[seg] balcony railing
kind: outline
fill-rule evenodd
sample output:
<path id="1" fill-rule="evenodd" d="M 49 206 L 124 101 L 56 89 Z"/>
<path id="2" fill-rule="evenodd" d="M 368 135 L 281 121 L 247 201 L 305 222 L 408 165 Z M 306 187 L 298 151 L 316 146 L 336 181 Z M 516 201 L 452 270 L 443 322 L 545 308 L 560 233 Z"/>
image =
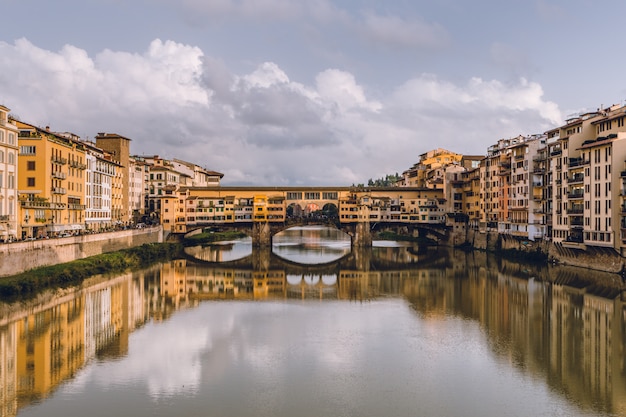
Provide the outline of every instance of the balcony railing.
<path id="1" fill-rule="evenodd" d="M 571 168 L 581 166 L 588 164 L 589 164 L 589 161 L 581 158 L 570 158 L 568 166 Z"/>
<path id="2" fill-rule="evenodd" d="M 584 210 L 582 206 L 575 206 L 567 209 L 567 213 L 570 214 L 577 214 L 579 215 L 584 213 Z"/>
<path id="3" fill-rule="evenodd" d="M 36 201 L 24 200 L 20 201 L 21 208 L 50 208 L 50 203 L 46 201 Z"/>
<path id="4" fill-rule="evenodd" d="M 65 179 L 67 178 L 67 174 L 59 171 L 54 171 L 51 176 L 53 177 L 51 178 L 61 179 Z"/>
<path id="5" fill-rule="evenodd" d="M 84 210 L 86 206 L 82 204 L 68 204 L 68 209 L 73 210 Z"/>
<path id="6" fill-rule="evenodd" d="M 0 221 L 10 221 L 12 220 L 11 215 L 0 215 Z"/>
<path id="7" fill-rule="evenodd" d="M 62 165 L 67 164 L 67 158 L 64 158 L 52 155 L 51 160 L 53 163 L 57 163 Z"/>
<path id="8" fill-rule="evenodd" d="M 55 194 L 65 194 L 67 193 L 67 189 L 62 187 L 52 187 L 51 190 L 52 193 Z"/>
<path id="9" fill-rule="evenodd" d="M 575 175 L 571 177 L 568 177 L 567 181 L 571 184 L 574 183 L 583 182 L 584 178 L 584 175 Z"/>
<path id="10" fill-rule="evenodd" d="M 569 193 L 568 194 L 568 198 L 572 199 L 583 198 L 584 194 L 583 190 L 576 190 Z"/>
<path id="11" fill-rule="evenodd" d="M 76 168 L 81 170 L 86 169 L 86 165 L 77 161 L 73 160 L 72 159 L 69 163 L 70 167 Z"/>

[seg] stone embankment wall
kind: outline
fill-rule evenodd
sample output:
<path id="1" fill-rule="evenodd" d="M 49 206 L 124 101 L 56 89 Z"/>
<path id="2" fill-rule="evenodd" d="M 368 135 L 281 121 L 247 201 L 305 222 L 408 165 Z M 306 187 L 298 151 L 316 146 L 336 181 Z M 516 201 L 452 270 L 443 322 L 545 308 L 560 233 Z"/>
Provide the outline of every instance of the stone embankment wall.
<path id="1" fill-rule="evenodd" d="M 472 229 L 468 229 L 466 243 L 474 249 L 492 252 L 511 250 L 516 251 L 521 254 L 527 253 L 532 255 L 543 254 L 553 263 L 613 273 L 621 273 L 625 271 L 626 265 L 626 259 L 611 248 L 600 248 L 588 247 L 584 249 L 577 249 L 567 248 L 560 244 L 545 240 L 533 241 L 508 235 L 500 234 L 494 231 L 482 232 Z"/>
<path id="2" fill-rule="evenodd" d="M 38 267 L 54 265 L 104 253 L 111 252 L 150 243 L 163 243 L 163 227 L 151 227 L 142 229 L 133 229 L 111 232 L 53 239 L 46 239 L 0 244 L 0 277 L 14 275 Z"/>

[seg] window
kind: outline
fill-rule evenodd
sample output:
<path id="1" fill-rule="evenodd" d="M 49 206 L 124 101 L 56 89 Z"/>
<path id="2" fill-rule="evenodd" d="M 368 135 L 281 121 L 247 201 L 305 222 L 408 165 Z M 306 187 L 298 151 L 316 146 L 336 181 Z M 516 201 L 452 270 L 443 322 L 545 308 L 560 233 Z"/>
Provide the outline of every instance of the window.
<path id="1" fill-rule="evenodd" d="M 30 171 L 34 171 L 35 169 L 35 161 L 27 161 L 27 170 Z"/>
<path id="2" fill-rule="evenodd" d="M 8 152 L 8 162 L 10 165 L 14 165 L 15 163 L 15 154 L 12 152 Z"/>
<path id="3" fill-rule="evenodd" d="M 20 146 L 20 154 L 23 155 L 35 155 L 36 153 L 36 146 L 32 145 L 33 146 Z"/>
<path id="4" fill-rule="evenodd" d="M 30 187 L 34 187 L 35 185 L 35 178 L 33 177 L 28 177 L 27 180 L 27 186 Z"/>

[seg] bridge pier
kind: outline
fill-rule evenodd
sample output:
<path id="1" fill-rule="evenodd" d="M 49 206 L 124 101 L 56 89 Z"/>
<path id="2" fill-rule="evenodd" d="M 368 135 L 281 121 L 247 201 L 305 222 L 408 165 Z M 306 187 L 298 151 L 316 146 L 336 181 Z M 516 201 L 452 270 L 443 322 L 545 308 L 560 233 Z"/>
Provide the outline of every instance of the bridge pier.
<path id="1" fill-rule="evenodd" d="M 252 228 L 252 247 L 271 247 L 272 243 L 272 231 L 269 222 L 254 222 Z"/>
<path id="2" fill-rule="evenodd" d="M 370 221 L 365 222 L 360 222 L 343 226 L 342 225 L 342 229 L 351 236 L 351 243 L 352 247 L 372 247 L 372 236 L 370 228 Z"/>

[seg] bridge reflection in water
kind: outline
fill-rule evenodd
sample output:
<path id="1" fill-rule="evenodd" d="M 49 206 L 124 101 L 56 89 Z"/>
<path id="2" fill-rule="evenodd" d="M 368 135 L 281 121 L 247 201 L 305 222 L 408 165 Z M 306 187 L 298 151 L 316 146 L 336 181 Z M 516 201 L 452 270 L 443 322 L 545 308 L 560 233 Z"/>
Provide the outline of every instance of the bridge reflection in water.
<path id="1" fill-rule="evenodd" d="M 432 321 L 453 315 L 477 322 L 483 328 L 486 341 L 503 361 L 514 361 L 517 370 L 544 379 L 553 391 L 593 412 L 620 414 L 626 413 L 626 371 L 623 364 L 626 347 L 626 308 L 622 296 L 609 284 L 615 277 L 609 274 L 595 274 L 562 268 L 538 269 L 494 259 L 484 254 L 469 254 L 438 249 L 420 252 L 410 249 L 377 248 L 356 252 L 324 265 L 298 265 L 266 252 L 252 254 L 250 258 L 219 265 L 184 258 L 112 278 L 94 277 L 79 287 L 67 290 L 62 294 L 46 294 L 33 301 L 10 305 L 0 304 L 0 416 L 14 416 L 26 406 L 42 401 L 94 359 L 105 361 L 129 354 L 130 334 L 147 323 L 164 321 L 181 309 L 194 309 L 204 300 L 218 299 L 245 300 L 371 300 L 377 297 L 404 297 L 419 316 Z"/>

